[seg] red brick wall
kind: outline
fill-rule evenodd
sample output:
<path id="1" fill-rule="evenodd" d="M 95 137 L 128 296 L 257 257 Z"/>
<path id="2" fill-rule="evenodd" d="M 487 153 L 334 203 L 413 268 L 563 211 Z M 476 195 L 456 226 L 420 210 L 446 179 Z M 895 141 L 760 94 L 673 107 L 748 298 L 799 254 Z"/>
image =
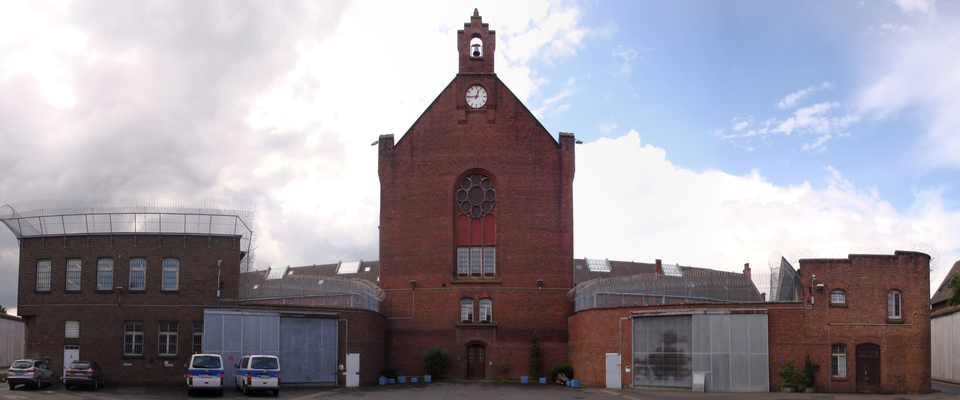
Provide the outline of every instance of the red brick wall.
<path id="1" fill-rule="evenodd" d="M 721 309 L 732 307 L 743 313 L 752 309 L 768 314 L 768 330 L 770 377 L 770 390 L 778 392 L 781 380 L 778 371 L 788 360 L 801 370 L 807 354 L 818 368 L 814 385 L 822 392 L 856 392 L 856 345 L 866 343 L 880 345 L 881 370 L 880 391 L 886 393 L 925 393 L 930 391 L 930 350 L 929 289 L 929 255 L 899 251 L 895 255 L 851 255 L 847 260 L 801 260 L 801 280 L 804 284 L 805 301 L 794 303 L 773 303 L 674 305 L 593 309 L 575 313 L 568 318 L 570 358 L 577 378 L 586 386 L 605 386 L 605 353 L 616 353 L 619 347 L 619 319 L 630 315 L 631 310 Z M 832 343 L 847 344 L 847 379 L 831 378 L 831 348 Z M 892 288 L 903 292 L 902 321 L 887 321 L 887 293 Z M 631 343 L 630 321 L 623 321 L 622 365 L 630 365 Z M 847 307 L 831 307 L 829 303 L 830 289 L 839 287 L 846 289 Z M 632 380 L 631 375 L 624 372 L 621 379 L 627 388 Z M 817 283 L 825 284 L 824 290 L 810 289 Z M 814 300 L 812 305 L 809 299 L 811 292 Z"/>
<path id="2" fill-rule="evenodd" d="M 85 236 L 23 239 L 20 254 L 18 314 L 26 319 L 26 357 L 47 359 L 58 378 L 63 368 L 64 345 L 80 345 L 80 358 L 97 360 L 107 372 L 107 384 L 143 383 L 184 384 L 185 365 L 192 353 L 192 322 L 203 320 L 203 307 L 217 307 L 217 260 L 223 260 L 220 279 L 225 282 L 221 297 L 234 300 L 229 305 L 236 305 L 240 259 L 239 239 L 231 237 L 167 236 L 147 235 L 116 235 L 111 236 Z M 125 321 L 143 321 L 143 356 L 123 356 L 123 330 Z M 157 356 L 158 322 L 178 322 L 178 353 L 174 356 Z M 97 262 L 98 258 L 112 258 L 114 262 L 114 287 L 125 287 L 122 293 L 96 290 Z M 180 260 L 179 291 L 160 291 L 162 258 L 176 258 Z M 128 291 L 128 260 L 135 257 L 146 258 L 146 289 L 142 291 Z M 66 292 L 65 287 L 66 261 L 70 258 L 81 258 L 81 288 L 80 292 Z M 51 260 L 51 291 L 36 292 L 36 262 L 42 259 Z M 80 338 L 65 339 L 65 322 L 69 321 L 80 321 Z"/>
<path id="3" fill-rule="evenodd" d="M 488 347 L 487 377 L 500 377 L 499 362 L 510 362 L 512 376 L 527 375 L 530 337 L 535 329 L 541 335 L 545 369 L 566 360 L 566 316 L 573 311 L 565 292 L 573 286 L 572 182 L 574 171 L 574 138 L 565 134 L 558 143 L 494 74 L 459 74 L 396 145 L 391 137 L 381 137 L 379 169 L 381 188 L 380 243 L 381 286 L 387 294 L 380 311 L 387 316 L 387 365 L 400 368 L 403 373 L 422 374 L 422 352 L 436 343 L 449 350 L 452 360 L 445 373 L 452 377 L 466 377 L 464 354 L 469 343 L 480 343 Z M 491 280 L 460 280 L 456 274 L 456 190 L 460 177 L 468 171 L 483 171 L 493 180 L 496 189 L 497 273 Z M 460 298 L 490 297 L 493 302 L 493 328 L 459 326 Z M 487 104 L 478 111 L 466 107 L 464 92 L 472 84 L 482 84 L 490 95 Z M 413 309 L 410 280 L 416 280 L 416 314 Z M 537 280 L 543 280 L 543 289 L 538 289 Z"/>

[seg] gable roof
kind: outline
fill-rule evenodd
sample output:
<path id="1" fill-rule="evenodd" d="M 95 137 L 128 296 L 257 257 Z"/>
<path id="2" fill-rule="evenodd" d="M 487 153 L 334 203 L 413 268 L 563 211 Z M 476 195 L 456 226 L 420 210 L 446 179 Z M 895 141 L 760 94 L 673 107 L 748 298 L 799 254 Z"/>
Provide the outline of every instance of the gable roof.
<path id="1" fill-rule="evenodd" d="M 960 272 L 960 260 L 958 260 L 946 275 L 937 290 L 933 295 L 930 301 L 931 306 L 936 305 L 941 302 L 945 302 L 953 296 L 953 289 L 946 287 L 950 279 L 955 275 Z"/>

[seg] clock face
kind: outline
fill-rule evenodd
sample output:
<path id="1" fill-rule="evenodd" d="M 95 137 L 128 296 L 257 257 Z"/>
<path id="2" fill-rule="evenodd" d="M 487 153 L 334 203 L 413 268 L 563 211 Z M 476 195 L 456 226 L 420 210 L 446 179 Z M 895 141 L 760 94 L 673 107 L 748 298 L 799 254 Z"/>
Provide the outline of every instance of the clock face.
<path id="1" fill-rule="evenodd" d="M 467 89 L 466 94 L 466 101 L 469 106 L 473 108 L 480 108 L 486 103 L 487 99 L 487 93 L 485 89 L 481 86 L 477 85 L 473 85 Z"/>

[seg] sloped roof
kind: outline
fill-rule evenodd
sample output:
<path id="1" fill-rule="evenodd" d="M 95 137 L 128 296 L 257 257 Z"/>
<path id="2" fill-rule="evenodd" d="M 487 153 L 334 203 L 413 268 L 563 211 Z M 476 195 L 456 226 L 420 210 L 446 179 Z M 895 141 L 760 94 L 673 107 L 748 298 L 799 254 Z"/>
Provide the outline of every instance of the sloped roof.
<path id="1" fill-rule="evenodd" d="M 287 270 L 284 274 L 277 279 L 265 279 L 271 270 L 259 270 L 242 273 L 239 280 L 243 299 L 289 298 L 316 295 L 322 293 L 333 293 L 337 292 L 358 294 L 362 292 L 372 295 L 376 292 L 382 293 L 378 288 L 379 274 L 379 261 L 359 261 L 359 266 L 356 273 L 338 273 L 338 269 L 343 263 L 277 268 L 273 270 Z"/>
<path id="2" fill-rule="evenodd" d="M 957 261 L 946 275 L 937 290 L 932 297 L 930 301 L 931 305 L 947 301 L 949 299 L 953 296 L 953 289 L 946 287 L 951 277 L 960 272 L 960 261 Z"/>

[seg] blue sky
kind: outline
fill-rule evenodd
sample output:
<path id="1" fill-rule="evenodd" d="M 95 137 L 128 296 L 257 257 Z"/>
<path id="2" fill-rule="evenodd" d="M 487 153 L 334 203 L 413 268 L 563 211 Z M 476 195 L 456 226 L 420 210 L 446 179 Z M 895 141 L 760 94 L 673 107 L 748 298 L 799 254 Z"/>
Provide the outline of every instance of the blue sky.
<path id="1" fill-rule="evenodd" d="M 906 248 L 932 252 L 940 267 L 930 278 L 934 288 L 960 255 L 960 95 L 960 4 L 921 0 L 861 2 L 659 1 L 390 2 L 310 1 L 94 1 L 0 2 L 0 205 L 36 200 L 129 197 L 232 198 L 252 201 L 259 209 L 257 268 L 377 259 L 379 199 L 375 149 L 369 145 L 384 133 L 402 135 L 457 73 L 456 34 L 476 8 L 497 34 L 496 73 L 553 134 L 572 132 L 585 143 L 577 148 L 575 187 L 575 256 L 678 264 L 737 271 L 746 263 L 763 272 L 771 255 L 833 257 Z M 17 242 L 9 231 L 0 232 L 0 303 L 11 310 L 16 301 Z"/>

